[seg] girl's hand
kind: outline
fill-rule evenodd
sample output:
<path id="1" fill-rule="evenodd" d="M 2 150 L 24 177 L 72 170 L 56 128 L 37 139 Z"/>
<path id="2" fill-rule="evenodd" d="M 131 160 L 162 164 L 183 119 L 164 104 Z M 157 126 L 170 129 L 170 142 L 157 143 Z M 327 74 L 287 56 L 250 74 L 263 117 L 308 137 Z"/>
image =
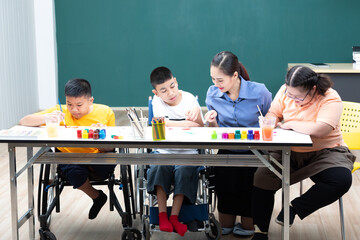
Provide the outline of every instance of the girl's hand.
<path id="1" fill-rule="evenodd" d="M 217 112 L 215 110 L 211 110 L 205 114 L 204 118 L 205 122 L 210 122 L 208 123 L 216 122 Z"/>
<path id="2" fill-rule="evenodd" d="M 291 124 L 291 122 L 283 123 L 279 122 L 278 121 L 277 126 L 281 128 L 281 129 L 290 130 L 292 129 Z"/>

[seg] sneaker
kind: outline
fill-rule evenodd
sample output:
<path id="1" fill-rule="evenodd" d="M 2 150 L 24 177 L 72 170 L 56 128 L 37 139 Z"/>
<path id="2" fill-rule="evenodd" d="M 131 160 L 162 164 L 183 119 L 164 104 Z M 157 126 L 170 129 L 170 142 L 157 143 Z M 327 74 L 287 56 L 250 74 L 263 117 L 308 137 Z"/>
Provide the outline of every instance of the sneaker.
<path id="1" fill-rule="evenodd" d="M 249 230 L 243 229 L 240 223 L 237 223 L 233 229 L 233 233 L 234 235 L 243 236 L 249 236 L 253 235 L 255 231 L 253 230 Z"/>
<path id="2" fill-rule="evenodd" d="M 231 233 L 232 233 L 233 229 L 234 228 L 224 228 L 223 226 L 222 231 L 222 235 L 227 235 Z"/>
<path id="3" fill-rule="evenodd" d="M 289 212 L 290 210 L 289 217 L 289 226 L 291 227 L 294 221 L 295 217 L 295 215 L 296 215 L 294 210 L 292 206 L 290 204 Z M 283 208 L 275 220 L 275 222 L 283 226 L 284 224 L 284 211 Z"/>
<path id="4" fill-rule="evenodd" d="M 255 227 L 255 232 L 252 238 L 252 240 L 268 240 L 268 233 L 266 232 L 262 232 L 256 224 Z"/>

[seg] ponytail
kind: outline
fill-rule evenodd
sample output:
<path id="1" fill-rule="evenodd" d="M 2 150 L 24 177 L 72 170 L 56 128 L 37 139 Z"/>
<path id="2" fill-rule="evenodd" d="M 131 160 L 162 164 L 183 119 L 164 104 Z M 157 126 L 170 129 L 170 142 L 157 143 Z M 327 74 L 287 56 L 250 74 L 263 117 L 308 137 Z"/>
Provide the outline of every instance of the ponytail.
<path id="1" fill-rule="evenodd" d="M 314 71 L 307 67 L 299 65 L 292 67 L 287 73 L 285 80 L 285 84 L 292 87 L 301 87 L 305 89 L 303 90 L 309 90 L 314 86 L 316 86 L 316 90 L 320 95 L 324 96 L 326 91 L 330 88 L 331 88 L 333 84 L 329 76 L 315 73 Z"/>
<path id="2" fill-rule="evenodd" d="M 324 96 L 326 91 L 330 88 L 331 88 L 333 84 L 329 76 L 322 74 L 318 74 L 317 76 L 316 87 L 317 91 L 320 95 Z"/>
<path id="3" fill-rule="evenodd" d="M 239 76 L 240 76 L 246 80 L 246 81 L 250 81 L 250 78 L 248 73 L 246 69 L 242 63 L 240 62 L 238 62 L 239 66 L 239 70 L 238 72 Z"/>
<path id="4" fill-rule="evenodd" d="M 250 79 L 249 75 L 246 69 L 243 64 L 239 61 L 236 55 L 235 55 L 231 52 L 227 51 L 223 51 L 215 55 L 213 59 L 212 58 L 211 66 L 218 67 L 222 72 L 228 76 L 233 76 L 233 75 L 236 70 L 238 74 L 240 80 L 240 76 L 246 80 L 249 81 Z"/>

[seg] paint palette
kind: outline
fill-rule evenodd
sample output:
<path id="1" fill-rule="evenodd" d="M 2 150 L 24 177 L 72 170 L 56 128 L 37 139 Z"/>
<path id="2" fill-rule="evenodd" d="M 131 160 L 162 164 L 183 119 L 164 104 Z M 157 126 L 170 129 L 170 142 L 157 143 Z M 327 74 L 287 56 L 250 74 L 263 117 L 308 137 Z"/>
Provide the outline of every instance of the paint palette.
<path id="1" fill-rule="evenodd" d="M 96 140 L 101 139 L 105 139 L 106 137 L 106 129 L 82 129 L 84 130 L 78 129 L 77 132 L 77 138 L 80 139 L 92 139 Z"/>
<path id="2" fill-rule="evenodd" d="M 246 140 L 260 140 L 260 134 L 259 130 L 249 130 L 245 131 L 235 130 L 235 132 L 223 132 L 219 135 L 215 130 L 211 135 L 211 139 L 215 140 L 220 139 L 227 139 Z"/>
<path id="3" fill-rule="evenodd" d="M 14 127 L 10 129 L 8 129 L 0 130 L 0 137 L 9 138 L 21 138 L 32 139 L 36 139 L 44 133 L 44 131 L 40 130 L 37 128 L 29 128 L 23 129 L 15 127 Z"/>

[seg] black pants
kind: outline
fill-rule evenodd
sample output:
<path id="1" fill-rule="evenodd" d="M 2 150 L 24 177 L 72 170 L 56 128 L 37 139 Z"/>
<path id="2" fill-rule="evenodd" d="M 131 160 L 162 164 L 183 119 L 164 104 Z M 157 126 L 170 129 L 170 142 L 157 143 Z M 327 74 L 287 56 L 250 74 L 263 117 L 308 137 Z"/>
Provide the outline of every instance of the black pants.
<path id="1" fill-rule="evenodd" d="M 252 194 L 254 174 L 257 168 L 251 167 L 215 167 L 214 170 L 215 175 L 214 182 L 215 190 L 218 197 L 218 211 L 222 213 L 241 216 L 246 217 L 252 217 L 251 210 L 252 198 Z M 217 154 L 253 154 L 249 151 L 236 152 L 228 150 L 221 150 L 221 148 Z"/>
<path id="2" fill-rule="evenodd" d="M 302 219 L 319 209 L 332 203 L 339 199 L 342 195 L 348 191 L 352 183 L 352 177 L 351 172 L 349 169 L 341 167 L 333 167 L 325 170 L 309 178 L 315 183 L 306 193 L 294 199 L 291 203 L 296 214 Z M 252 201 L 253 201 L 252 208 L 254 223 L 264 232 L 268 232 L 269 227 L 274 204 L 274 196 L 276 191 L 260 189 L 254 186 L 253 190 Z"/>

